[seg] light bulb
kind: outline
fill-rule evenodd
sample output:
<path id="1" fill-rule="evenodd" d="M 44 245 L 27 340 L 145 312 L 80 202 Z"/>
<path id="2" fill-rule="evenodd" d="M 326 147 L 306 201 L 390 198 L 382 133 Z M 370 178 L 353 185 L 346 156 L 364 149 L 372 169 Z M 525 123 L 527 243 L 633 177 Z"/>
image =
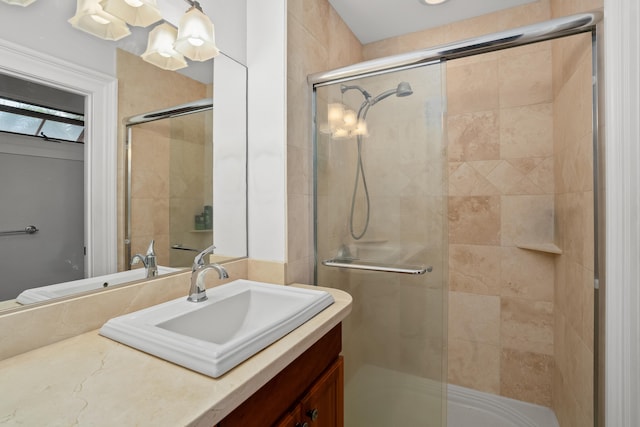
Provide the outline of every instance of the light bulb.
<path id="1" fill-rule="evenodd" d="M 110 23 L 110 21 L 106 19 L 105 18 L 95 14 L 92 14 L 91 17 L 94 21 L 102 25 L 106 25 Z"/>
<path id="2" fill-rule="evenodd" d="M 328 106 L 328 120 L 329 124 L 333 127 L 337 127 L 343 124 L 344 114 L 344 105 L 341 103 L 329 103 Z"/>
<path id="3" fill-rule="evenodd" d="M 137 8 L 141 7 L 144 3 L 142 1 L 138 0 L 124 0 L 128 5 L 132 7 Z"/>
<path id="4" fill-rule="evenodd" d="M 203 45 L 204 43 L 203 39 L 191 37 L 189 39 L 188 37 L 188 42 L 193 46 L 198 47 Z"/>

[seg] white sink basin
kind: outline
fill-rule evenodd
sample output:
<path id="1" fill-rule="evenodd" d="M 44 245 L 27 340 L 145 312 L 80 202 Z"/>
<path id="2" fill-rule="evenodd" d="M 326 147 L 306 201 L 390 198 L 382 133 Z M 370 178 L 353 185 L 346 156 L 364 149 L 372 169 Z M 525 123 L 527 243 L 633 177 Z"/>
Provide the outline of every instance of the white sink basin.
<path id="1" fill-rule="evenodd" d="M 124 283 L 145 279 L 146 273 L 145 268 L 140 268 L 106 275 L 43 286 L 24 290 L 15 300 L 21 304 L 29 304 L 66 296 L 88 291 L 100 289 Z M 180 271 L 180 269 L 162 266 L 158 266 L 158 275 L 168 274 L 173 272 Z"/>
<path id="2" fill-rule="evenodd" d="M 218 377 L 304 323 L 333 303 L 333 297 L 327 292 L 258 282 L 241 279 L 207 290 L 208 300 L 198 303 L 190 302 L 184 297 L 109 320 L 100 330 L 101 335 L 212 377 Z"/>

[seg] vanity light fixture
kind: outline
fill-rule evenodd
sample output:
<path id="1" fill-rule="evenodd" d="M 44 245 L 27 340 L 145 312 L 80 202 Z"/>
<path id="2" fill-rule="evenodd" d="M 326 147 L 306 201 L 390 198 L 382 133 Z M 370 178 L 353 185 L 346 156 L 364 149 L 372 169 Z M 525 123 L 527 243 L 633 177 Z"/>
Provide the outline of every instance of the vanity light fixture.
<path id="1" fill-rule="evenodd" d="M 8 4 L 13 5 L 21 6 L 25 7 L 29 5 L 35 1 L 36 0 L 1 0 Z"/>
<path id="2" fill-rule="evenodd" d="M 143 60 L 165 70 L 169 70 L 173 71 L 187 67 L 187 63 L 182 54 L 178 53 L 174 48 L 174 44 L 177 36 L 177 30 L 168 23 L 164 23 L 157 26 L 149 33 L 147 49 L 141 56 Z"/>
<path id="3" fill-rule="evenodd" d="M 439 5 L 449 0 L 419 0 L 420 3 L 426 5 Z"/>
<path id="4" fill-rule="evenodd" d="M 184 0 L 192 6 L 182 17 L 179 24 L 177 38 L 174 46 L 177 51 L 189 59 L 197 61 L 206 61 L 216 56 L 220 53 L 215 44 L 214 26 L 210 19 L 204 13 L 199 3 L 194 0 Z"/>
<path id="5" fill-rule="evenodd" d="M 98 37 L 107 40 L 118 40 L 130 34 L 130 30 L 124 21 L 104 11 L 98 0 L 77 0 L 76 14 L 67 21 L 75 28 L 81 30 Z"/>
<path id="6" fill-rule="evenodd" d="M 100 3 L 104 11 L 124 21 L 128 24 L 133 26 L 146 27 L 161 20 L 162 16 L 157 6 L 157 0 L 102 0 Z"/>

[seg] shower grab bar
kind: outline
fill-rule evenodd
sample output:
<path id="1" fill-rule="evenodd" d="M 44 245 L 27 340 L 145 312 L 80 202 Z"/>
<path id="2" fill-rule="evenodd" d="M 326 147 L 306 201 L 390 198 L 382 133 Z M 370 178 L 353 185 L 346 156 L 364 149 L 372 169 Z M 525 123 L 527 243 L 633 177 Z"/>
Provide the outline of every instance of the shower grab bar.
<path id="1" fill-rule="evenodd" d="M 432 266 L 420 266 L 400 265 L 382 264 L 364 261 L 354 262 L 350 260 L 338 259 L 330 259 L 322 261 L 323 265 L 330 267 L 375 271 L 408 274 L 421 275 L 433 270 Z"/>
<path id="2" fill-rule="evenodd" d="M 32 225 L 29 225 L 23 229 L 19 230 L 1 231 L 0 230 L 0 235 L 4 236 L 5 235 L 26 234 L 33 234 L 39 231 L 39 230 L 36 226 Z"/>

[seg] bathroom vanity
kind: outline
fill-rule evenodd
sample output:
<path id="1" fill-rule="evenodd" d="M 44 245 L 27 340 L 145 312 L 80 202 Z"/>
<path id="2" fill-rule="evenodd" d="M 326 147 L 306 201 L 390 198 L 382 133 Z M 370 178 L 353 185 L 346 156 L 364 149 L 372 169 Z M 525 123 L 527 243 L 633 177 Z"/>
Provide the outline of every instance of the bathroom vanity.
<path id="1" fill-rule="evenodd" d="M 342 415 L 342 361 L 339 355 L 341 347 L 341 322 L 351 311 L 351 297 L 341 290 L 311 287 L 327 291 L 334 297 L 334 303 L 307 322 L 217 379 L 203 375 L 100 336 L 97 330 L 83 334 L 0 361 L 0 422 L 4 425 L 63 425 L 124 426 L 143 425 L 166 426 L 264 426 L 274 424 L 280 426 L 340 426 Z"/>

